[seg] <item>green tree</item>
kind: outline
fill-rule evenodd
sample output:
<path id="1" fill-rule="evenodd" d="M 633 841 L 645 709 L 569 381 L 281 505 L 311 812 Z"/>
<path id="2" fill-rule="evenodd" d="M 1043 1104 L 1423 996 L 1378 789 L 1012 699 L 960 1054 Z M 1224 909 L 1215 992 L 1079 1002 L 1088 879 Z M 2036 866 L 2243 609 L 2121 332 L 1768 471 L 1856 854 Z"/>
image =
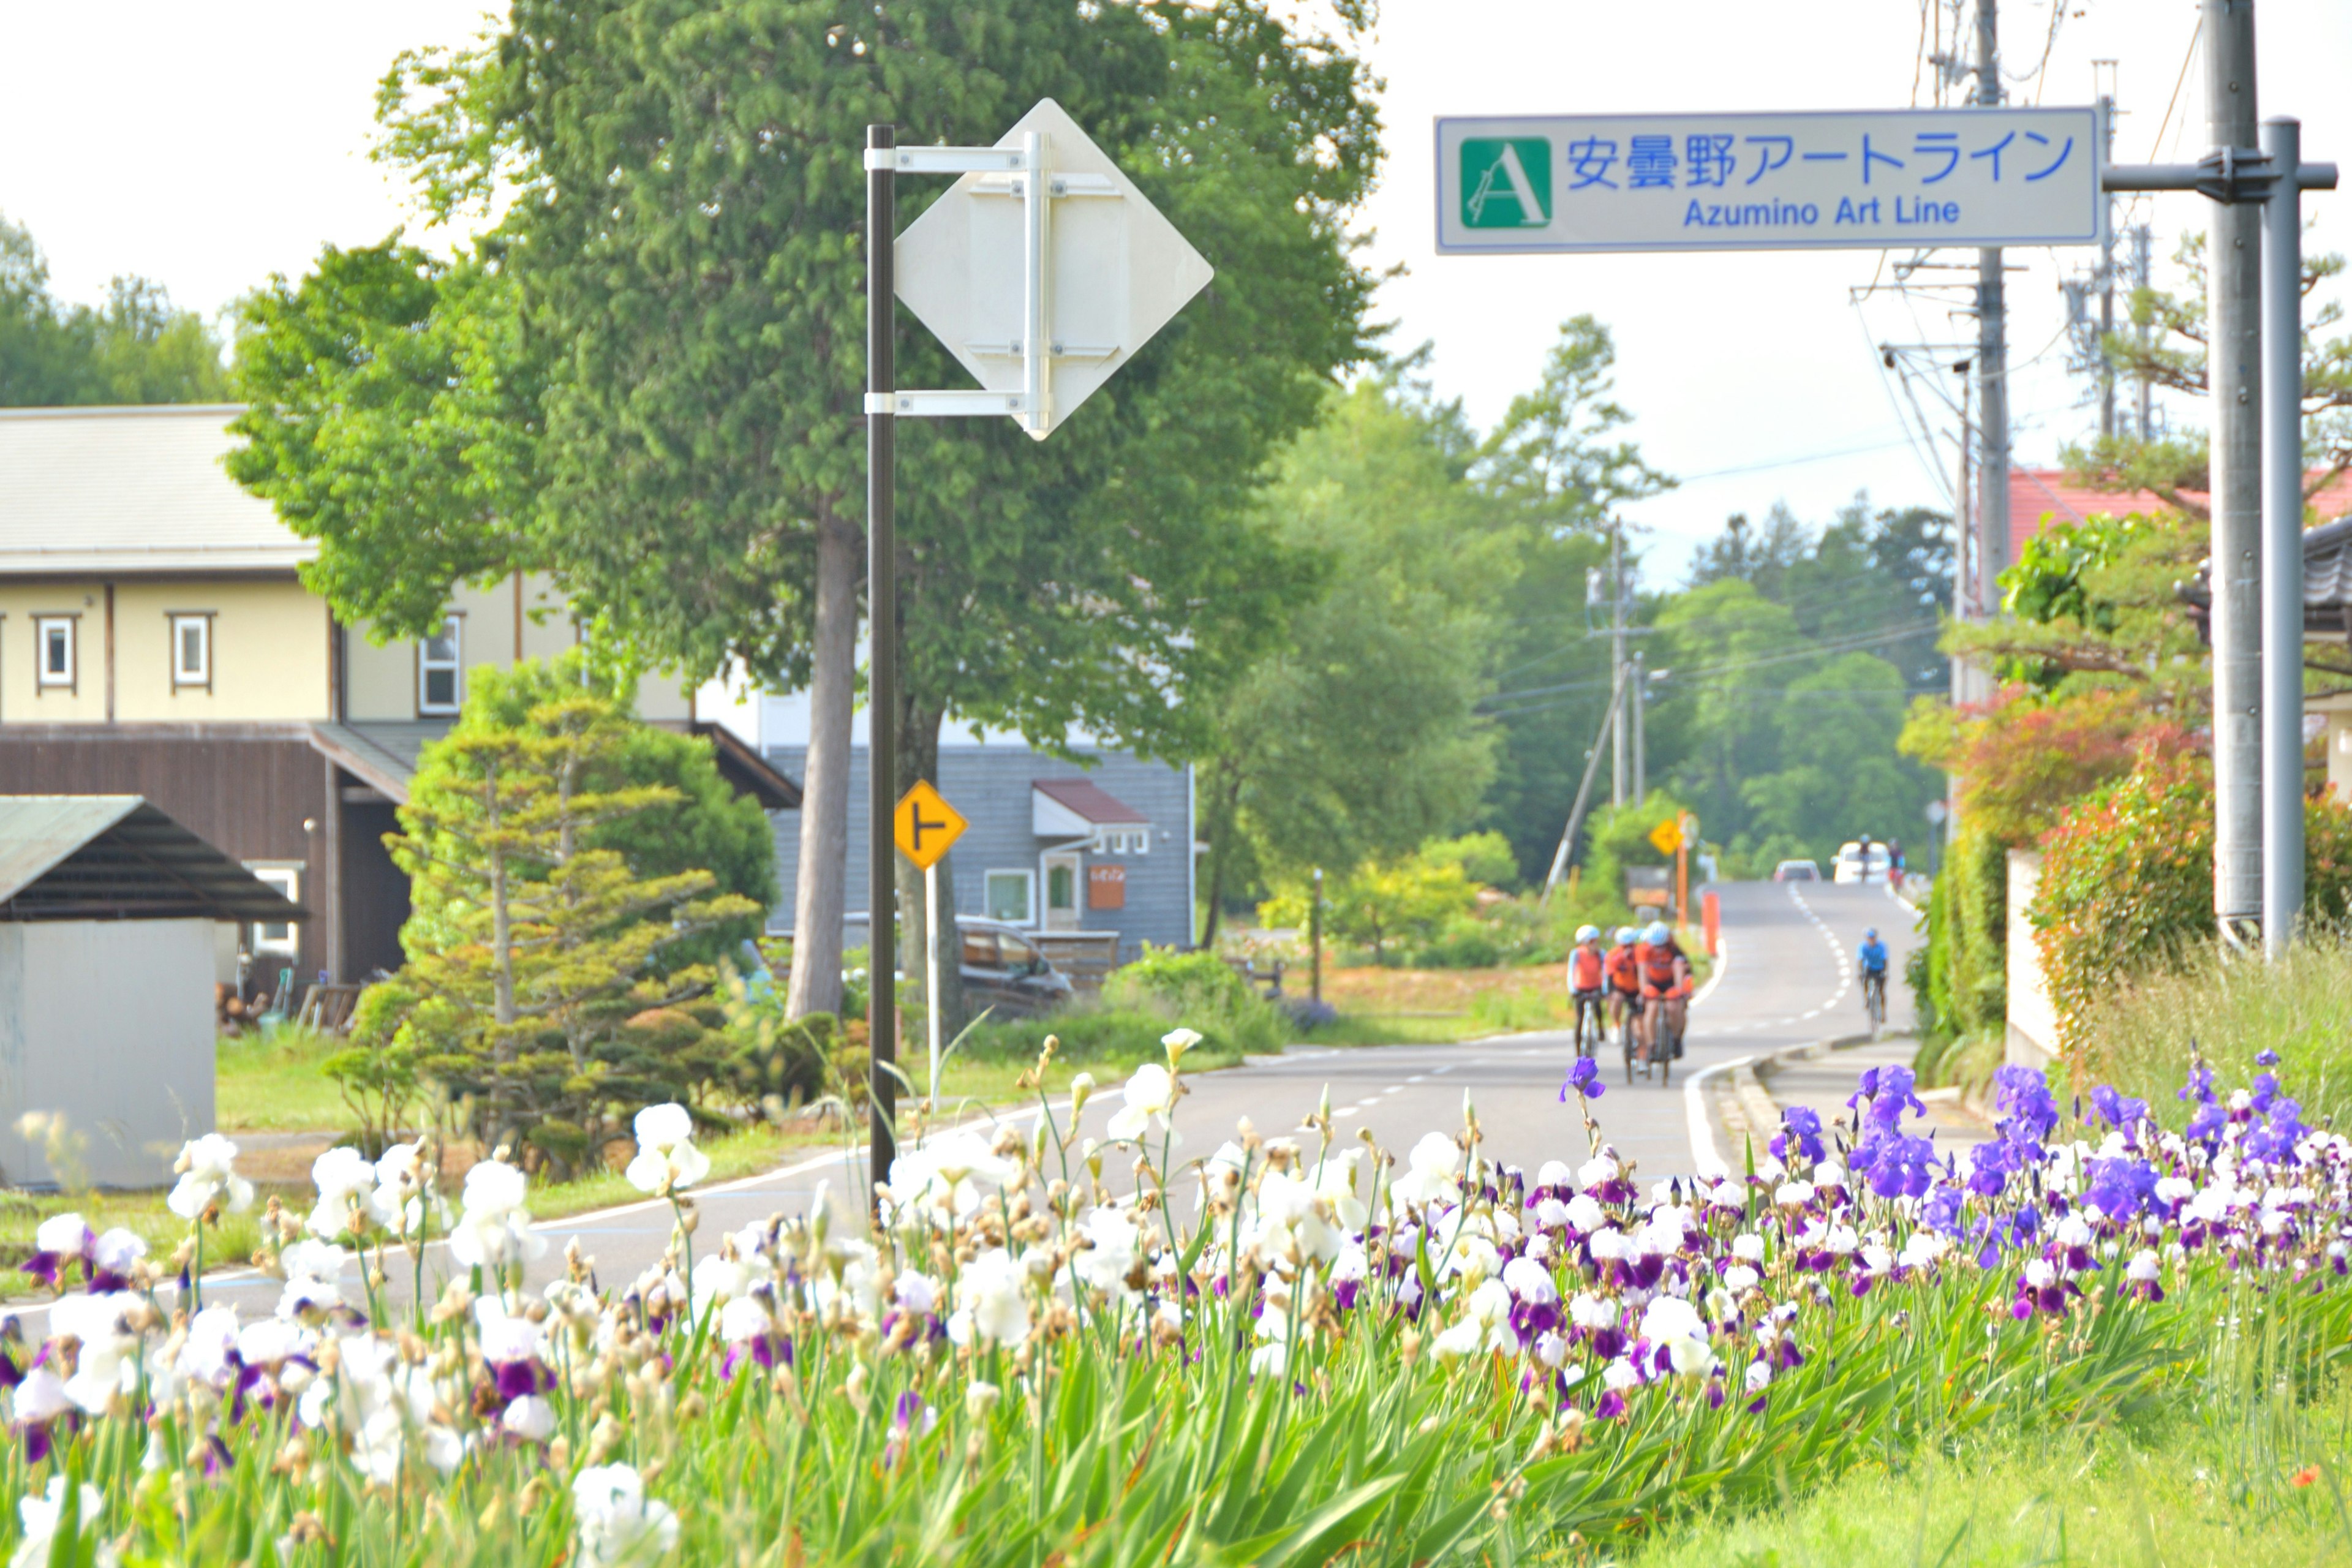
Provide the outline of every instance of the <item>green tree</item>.
<path id="1" fill-rule="evenodd" d="M 660 954 L 688 937 L 756 914 L 751 900 L 716 891 L 712 873 L 698 868 L 651 878 L 637 875 L 620 850 L 593 843 L 649 812 L 681 805 L 681 792 L 666 784 L 595 788 L 622 771 L 621 757 L 635 728 L 613 702 L 583 689 L 531 705 L 518 723 L 498 710 L 512 689 L 489 681 L 490 699 L 472 700 L 452 732 L 425 751 L 390 848 L 411 879 L 415 911 L 401 934 L 409 957 L 394 987 L 415 1000 L 395 1037 L 423 1051 L 422 1066 L 457 1096 L 476 1096 L 476 1120 L 487 1145 L 520 1138 L 566 1173 L 619 1126 L 616 1109 L 671 1085 L 617 1071 L 628 1018 L 709 990 L 709 970 L 661 971 Z"/>
<path id="2" fill-rule="evenodd" d="M 1363 862 L 1391 858 L 1469 821 L 1492 771 L 1492 728 L 1476 710 L 1488 689 L 1496 608 L 1517 566 L 1517 540 L 1498 523 L 1493 504 L 1465 482 L 1451 411 L 1428 405 L 1391 373 L 1332 396 L 1326 418 L 1283 456 L 1264 506 L 1277 540 L 1322 562 L 1329 576 L 1321 598 L 1291 616 L 1283 647 L 1258 662 L 1215 711 L 1218 731 L 1201 774 L 1202 827 L 1208 853 L 1204 942 L 1213 938 L 1227 898 L 1319 864 L 1337 875 Z"/>
<path id="3" fill-rule="evenodd" d="M 903 142 L 987 142 L 1045 93 L 1056 96 L 1220 268 L 1218 282 L 1046 445 L 999 422 L 913 423 L 902 433 L 900 605 L 881 609 L 905 642 L 902 710 L 891 716 L 908 775 L 929 770 L 949 712 L 1060 744 L 1072 725 L 1141 751 L 1177 752 L 1200 741 L 1198 693 L 1234 678 L 1303 581 L 1247 513 L 1265 456 L 1318 408 L 1318 382 L 1360 355 L 1369 276 L 1354 262 L 1343 222 L 1378 155 L 1368 78 L 1347 46 L 1365 17 L 1345 5 L 1338 41 L 1290 33 L 1260 3 L 1045 7 L 1002 0 L 917 0 L 863 14 L 811 0 L 607 0 L 584 5 L 516 0 L 499 37 L 477 50 L 404 60 L 383 93 L 383 155 L 415 181 L 429 216 L 488 216 L 494 195 L 509 195 L 480 266 L 514 285 L 520 331 L 487 390 L 523 395 L 535 454 L 527 468 L 457 446 L 484 474 L 430 499 L 476 535 L 485 509 L 602 620 L 604 632 L 696 677 L 736 663 L 761 682 L 811 689 L 814 719 L 796 910 L 794 1008 L 835 1002 L 862 493 L 863 145 L 868 122 L 896 121 Z M 351 580 L 409 572 L 390 497 L 367 528 L 321 516 L 323 574 Z M 366 458 L 332 438 L 337 408 L 306 384 L 257 374 L 249 395 L 326 414 L 331 471 Z M 922 333 L 902 333 L 902 381 L 955 385 L 953 362 Z M 455 553 L 418 563 L 420 602 L 472 567 Z M 912 216 L 945 182 L 908 181 L 901 198 Z M 502 320 L 485 297 L 452 321 Z"/>
<path id="4" fill-rule="evenodd" d="M 198 314 L 173 307 L 161 286 L 136 277 L 114 278 L 104 307 L 66 306 L 50 293 L 47 263 L 28 230 L 0 217 L 0 405 L 36 406 L 218 402 L 226 395 L 220 339 Z"/>
<path id="5" fill-rule="evenodd" d="M 1752 831 L 1764 837 L 1795 840 L 1808 858 L 1826 860 L 1842 842 L 1865 831 L 1879 840 L 1913 836 L 1927 800 L 1940 793 L 1940 784 L 1904 761 L 1895 746 L 1904 723 L 1906 697 L 1902 671 L 1873 654 L 1855 652 L 1832 658 L 1816 669 L 1788 681 L 1776 718 L 1778 771 L 1746 780 L 1742 787 Z"/>

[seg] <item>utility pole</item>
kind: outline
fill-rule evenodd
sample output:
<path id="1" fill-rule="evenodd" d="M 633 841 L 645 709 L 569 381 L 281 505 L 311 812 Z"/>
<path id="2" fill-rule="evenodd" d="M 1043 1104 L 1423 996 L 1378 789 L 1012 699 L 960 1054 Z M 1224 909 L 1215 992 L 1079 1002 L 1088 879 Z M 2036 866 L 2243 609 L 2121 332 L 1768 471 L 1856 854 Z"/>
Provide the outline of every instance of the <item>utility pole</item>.
<path id="1" fill-rule="evenodd" d="M 2108 219 L 2103 226 L 2102 247 L 2098 276 L 2101 295 L 2099 346 L 2100 433 L 2103 440 L 2112 440 L 2116 434 L 2116 394 L 2114 365 L 2105 348 L 2115 329 L 2115 268 L 2114 197 L 2111 193 L 2103 195 Z M 2115 100 L 2111 94 L 2098 100 L 2099 118 L 2105 147 L 2105 162 L 2113 162 Z"/>
<path id="2" fill-rule="evenodd" d="M 2266 868 L 2262 912 L 2265 955 L 2276 960 L 2297 932 L 2304 907 L 2303 478 L 2301 320 L 2300 127 L 2293 118 L 2273 118 L 2262 126 L 2262 146 L 2273 184 L 2262 209 L 2262 405 L 2263 418 L 2262 505 L 2264 564 L 2262 590 L 2263 858 Z"/>
<path id="3" fill-rule="evenodd" d="M 2149 287 L 2152 234 L 2151 226 L 2143 223 L 2131 229 L 2133 280 L 2136 298 Z M 2142 441 L 2153 440 L 2152 401 L 2152 379 L 2143 367 L 2137 377 L 2137 437 Z M 2141 323 L 2136 331 L 2143 350 L 2153 341 L 2153 323 Z"/>
<path id="4" fill-rule="evenodd" d="M 2224 940 L 2249 946 L 2263 913 L 2262 433 L 2263 411 L 2261 288 L 2262 209 L 2252 201 L 2226 200 L 2212 205 L 2209 235 L 2209 385 L 2213 413 L 2211 438 L 2211 643 L 2215 681 L 2213 734 L 2216 787 L 2215 910 Z M 2258 146 L 2253 0 L 2203 0 L 2209 132 L 2212 147 L 2242 157 Z"/>
<path id="5" fill-rule="evenodd" d="M 1646 699 L 1645 654 L 1638 649 L 1632 656 L 1629 698 L 1632 707 L 1633 792 L 1632 798 L 1637 806 L 1646 799 L 1645 722 Z"/>
<path id="6" fill-rule="evenodd" d="M 1622 555 L 1622 523 L 1620 520 L 1612 523 L 1610 568 L 1612 690 L 1612 712 L 1622 716 L 1624 710 L 1627 673 Z M 1612 726 L 1612 806 L 1622 806 L 1626 801 L 1629 784 L 1627 725 L 1621 721 Z"/>
<path id="7" fill-rule="evenodd" d="M 2009 428 L 2003 252 L 1999 247 L 1979 248 L 1977 300 L 1979 329 L 1978 363 L 1981 408 L 1979 423 L 1980 458 L 1978 468 L 1979 540 L 1977 599 L 1980 614 L 1989 619 L 1999 602 L 1997 577 L 2005 565 L 2009 543 Z M 2003 101 L 1998 65 L 1997 0 L 1978 0 L 1975 104 L 1990 108 Z"/>

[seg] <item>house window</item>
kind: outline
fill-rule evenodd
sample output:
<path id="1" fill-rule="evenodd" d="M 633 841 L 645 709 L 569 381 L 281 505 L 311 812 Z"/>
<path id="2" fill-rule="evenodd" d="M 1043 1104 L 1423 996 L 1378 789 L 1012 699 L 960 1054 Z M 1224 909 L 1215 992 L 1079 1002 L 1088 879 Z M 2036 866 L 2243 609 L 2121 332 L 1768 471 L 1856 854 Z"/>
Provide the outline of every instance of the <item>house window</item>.
<path id="1" fill-rule="evenodd" d="M 439 630 L 420 640 L 418 647 L 418 712 L 424 715 L 457 713 L 462 703 L 462 618 L 455 614 L 446 616 Z"/>
<path id="2" fill-rule="evenodd" d="M 1034 923 L 1035 872 L 1025 870 L 991 870 L 985 873 L 985 910 L 988 918 L 1011 924 L 1025 926 Z"/>
<path id="3" fill-rule="evenodd" d="M 212 616 L 208 614 L 173 614 L 169 618 L 171 636 L 172 685 L 175 688 L 193 686 L 209 688 L 212 682 L 211 661 Z"/>
<path id="4" fill-rule="evenodd" d="M 76 618 L 69 616 L 37 617 L 34 620 L 37 647 L 37 688 L 73 689 L 76 683 Z"/>
<path id="5" fill-rule="evenodd" d="M 1131 853 L 1139 856 L 1148 855 L 1150 848 L 1150 830 L 1147 827 L 1135 830 L 1131 836 Z"/>
<path id="6" fill-rule="evenodd" d="M 295 926 L 291 921 L 255 921 L 249 925 L 249 947 L 254 953 L 292 957 L 298 952 L 299 942 Z M 289 902 L 298 901 L 300 871 L 293 868 L 254 866 L 248 868 L 256 878 L 282 894 Z"/>

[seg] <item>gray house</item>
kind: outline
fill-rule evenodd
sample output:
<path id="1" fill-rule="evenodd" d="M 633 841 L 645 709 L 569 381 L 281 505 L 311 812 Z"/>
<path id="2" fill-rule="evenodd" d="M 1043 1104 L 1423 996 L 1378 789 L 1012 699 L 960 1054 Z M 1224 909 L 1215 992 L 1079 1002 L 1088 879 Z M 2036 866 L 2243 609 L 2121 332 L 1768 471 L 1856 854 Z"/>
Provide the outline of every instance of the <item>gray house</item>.
<path id="1" fill-rule="evenodd" d="M 1087 751 L 1087 766 L 1034 751 L 1018 740 L 961 731 L 943 736 L 936 786 L 970 825 L 949 856 L 957 914 L 994 919 L 1048 938 L 1049 952 L 1066 945 L 1052 939 L 1091 935 L 1107 947 L 1115 940 L 1118 963 L 1132 961 L 1146 944 L 1189 947 L 1193 938 L 1194 820 L 1192 770 L 1111 750 Z M 862 712 L 852 763 L 845 937 L 852 945 L 865 941 L 867 915 L 867 771 Z M 780 772 L 797 781 L 805 773 L 805 704 L 801 700 L 768 698 L 761 703 L 762 753 Z M 771 916 L 771 931 L 790 932 L 799 847 L 799 813 L 773 812 L 781 900 Z"/>

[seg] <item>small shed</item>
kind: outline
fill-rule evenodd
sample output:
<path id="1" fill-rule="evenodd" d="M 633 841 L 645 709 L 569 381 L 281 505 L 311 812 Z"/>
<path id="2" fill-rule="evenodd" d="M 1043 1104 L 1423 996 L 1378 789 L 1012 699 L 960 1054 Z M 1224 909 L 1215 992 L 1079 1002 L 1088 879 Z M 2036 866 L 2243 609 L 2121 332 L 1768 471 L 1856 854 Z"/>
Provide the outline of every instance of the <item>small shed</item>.
<path id="1" fill-rule="evenodd" d="M 181 1143 L 213 1129 L 215 1108 L 214 962 L 216 922 L 299 921 L 307 911 L 138 795 L 0 795 L 0 1185 L 151 1186 L 168 1182 Z M 62 1137 L 26 1123 L 32 1112 L 64 1118 Z"/>

